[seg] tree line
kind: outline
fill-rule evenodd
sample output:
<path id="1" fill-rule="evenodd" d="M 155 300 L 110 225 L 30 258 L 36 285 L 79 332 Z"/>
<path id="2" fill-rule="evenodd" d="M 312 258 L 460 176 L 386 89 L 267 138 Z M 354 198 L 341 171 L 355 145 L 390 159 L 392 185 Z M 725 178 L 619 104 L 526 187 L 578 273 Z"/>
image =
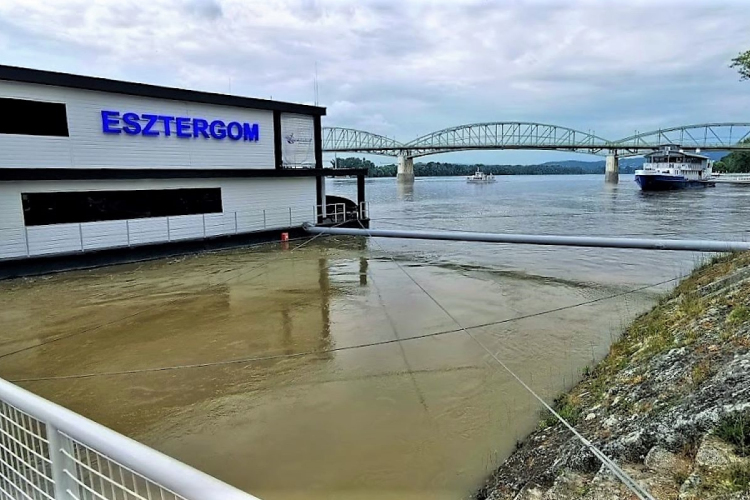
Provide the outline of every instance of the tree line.
<path id="1" fill-rule="evenodd" d="M 441 162 L 414 163 L 414 174 L 419 177 L 438 176 L 470 176 L 478 169 L 487 174 L 502 175 L 565 175 L 588 174 L 604 174 L 604 162 L 593 162 L 589 165 L 564 165 L 551 163 L 535 165 L 497 165 L 475 164 L 461 164 Z M 349 157 L 331 160 L 332 168 L 367 168 L 367 177 L 395 177 L 397 173 L 397 165 L 393 164 L 383 165 L 376 165 L 371 161 L 364 158 Z M 628 173 L 629 168 L 621 166 L 621 172 Z"/>

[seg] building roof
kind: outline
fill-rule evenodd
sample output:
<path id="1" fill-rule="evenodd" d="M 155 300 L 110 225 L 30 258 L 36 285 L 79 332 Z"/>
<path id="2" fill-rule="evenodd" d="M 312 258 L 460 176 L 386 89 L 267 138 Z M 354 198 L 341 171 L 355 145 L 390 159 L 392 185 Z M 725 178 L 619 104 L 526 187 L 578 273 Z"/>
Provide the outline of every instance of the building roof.
<path id="1" fill-rule="evenodd" d="M 0 65 L 0 80 L 46 85 L 87 90 L 132 95 L 136 96 L 203 103 L 266 110 L 322 116 L 326 114 L 326 108 L 322 107 L 278 101 L 207 92 L 101 78 L 4 65 Z"/>

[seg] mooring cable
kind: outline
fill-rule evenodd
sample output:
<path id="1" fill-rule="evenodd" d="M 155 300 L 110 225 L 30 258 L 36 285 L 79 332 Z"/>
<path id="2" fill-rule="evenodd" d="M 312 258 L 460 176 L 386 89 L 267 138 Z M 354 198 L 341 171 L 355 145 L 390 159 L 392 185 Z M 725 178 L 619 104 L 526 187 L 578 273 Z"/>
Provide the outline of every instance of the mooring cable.
<path id="1" fill-rule="evenodd" d="M 167 306 L 184 299 L 184 297 L 177 297 L 164 303 L 153 303 L 152 305 L 123 316 L 79 330 L 51 338 L 39 343 L 8 352 L 0 354 L 0 359 L 48 345 L 63 340 L 100 330 L 102 328 L 113 325 L 138 316 L 161 307 Z M 282 259 L 285 254 L 281 254 L 277 257 L 269 260 L 240 273 L 234 275 L 224 280 L 221 280 L 202 289 L 203 292 L 232 281 L 258 269 L 262 269 L 263 271 L 251 277 L 251 280 L 263 275 L 267 270 L 268 266 Z M 320 234 L 316 234 L 311 238 L 305 237 L 295 238 L 291 241 L 306 240 L 290 250 L 290 254 L 316 240 Z M 249 245 L 245 245 L 241 248 L 253 248 L 271 244 L 271 242 L 265 242 Z M 331 226 L 337 227 L 345 223 L 346 221 Z"/>
<path id="2" fill-rule="evenodd" d="M 494 353 L 465 327 L 431 294 L 383 247 L 377 239 L 371 238 L 399 269 L 456 324 L 461 332 L 465 333 L 478 345 L 485 351 L 530 394 L 542 404 L 548 411 L 580 440 L 583 444 L 587 448 L 629 489 L 641 500 L 654 500 L 650 493 L 633 479 L 614 462 L 605 455 L 601 450 L 588 440 L 527 384 Z M 366 231 L 370 231 L 360 222 L 360 226 Z"/>
<path id="3" fill-rule="evenodd" d="M 210 362 L 153 367 L 137 369 L 87 373 L 56 376 L 9 379 L 10 382 L 19 383 L 81 379 L 109 376 L 116 376 L 212 367 L 259 362 L 328 354 L 365 348 L 382 346 L 399 342 L 404 342 L 436 337 L 503 324 L 524 320 L 580 307 L 624 296 L 660 286 L 682 279 L 682 275 L 677 277 L 602 297 L 555 308 L 456 329 L 450 329 L 409 337 L 405 337 L 339 347 L 321 350 L 311 350 L 298 352 L 239 358 Z"/>

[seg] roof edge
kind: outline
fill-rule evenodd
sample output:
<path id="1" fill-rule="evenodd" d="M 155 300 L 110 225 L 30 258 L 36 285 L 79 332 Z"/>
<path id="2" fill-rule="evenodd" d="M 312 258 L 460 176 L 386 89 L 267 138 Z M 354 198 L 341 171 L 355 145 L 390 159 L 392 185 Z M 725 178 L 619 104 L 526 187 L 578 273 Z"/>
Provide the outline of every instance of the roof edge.
<path id="1" fill-rule="evenodd" d="M 224 94 L 215 93 L 126 81 L 13 66 L 0 65 L 0 80 L 61 87 L 162 99 L 184 101 L 238 107 L 322 116 L 326 114 L 326 108 L 317 106 Z"/>

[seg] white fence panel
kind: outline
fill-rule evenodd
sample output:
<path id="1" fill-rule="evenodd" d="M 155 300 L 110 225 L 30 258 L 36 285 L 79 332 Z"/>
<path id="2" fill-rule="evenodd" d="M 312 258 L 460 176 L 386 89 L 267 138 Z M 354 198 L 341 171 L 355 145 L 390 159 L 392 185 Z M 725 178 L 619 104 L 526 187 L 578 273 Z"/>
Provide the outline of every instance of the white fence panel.
<path id="1" fill-rule="evenodd" d="M 6 500 L 258 500 L 252 496 L 64 408 L 0 379 L 0 498 Z"/>
<path id="2" fill-rule="evenodd" d="M 169 217 L 169 231 L 170 241 L 190 239 L 198 239 L 203 238 L 203 215 L 187 215 L 185 216 L 181 216 Z"/>
<path id="3" fill-rule="evenodd" d="M 27 228 L 29 240 L 29 247 L 30 255 L 43 255 L 48 254 L 78 252 L 82 251 L 81 240 L 81 230 L 79 224 L 54 224 L 56 225 L 38 226 L 32 226 Z"/>
<path id="4" fill-rule="evenodd" d="M 166 216 L 161 218 L 135 219 L 128 221 L 130 245 L 140 245 L 154 243 L 164 242 L 168 241 L 168 224 Z"/>
<path id="5" fill-rule="evenodd" d="M 265 229 L 265 219 L 263 211 L 255 211 L 251 212 L 237 212 L 239 233 L 243 233 L 255 231 L 260 231 Z"/>
<path id="6" fill-rule="evenodd" d="M 127 222 L 123 220 L 117 220 L 115 221 L 106 221 L 87 223 L 81 224 L 81 231 L 83 238 L 83 246 L 84 250 L 102 249 L 107 248 L 119 247 L 128 245 L 128 234 Z"/>
<path id="7" fill-rule="evenodd" d="M 288 207 L 280 207 L 266 210 L 266 218 L 267 228 L 271 229 L 278 228 L 285 228 L 290 226 L 290 211 Z"/>
<path id="8" fill-rule="evenodd" d="M 0 259 L 5 258 L 22 257 L 27 255 L 25 230 L 22 228 L 7 228 L 3 229 L 0 229 Z"/>
<path id="9" fill-rule="evenodd" d="M 224 235 L 234 234 L 236 230 L 236 224 L 238 221 L 235 213 L 224 213 L 220 214 L 205 214 L 206 237 L 210 237 Z"/>

